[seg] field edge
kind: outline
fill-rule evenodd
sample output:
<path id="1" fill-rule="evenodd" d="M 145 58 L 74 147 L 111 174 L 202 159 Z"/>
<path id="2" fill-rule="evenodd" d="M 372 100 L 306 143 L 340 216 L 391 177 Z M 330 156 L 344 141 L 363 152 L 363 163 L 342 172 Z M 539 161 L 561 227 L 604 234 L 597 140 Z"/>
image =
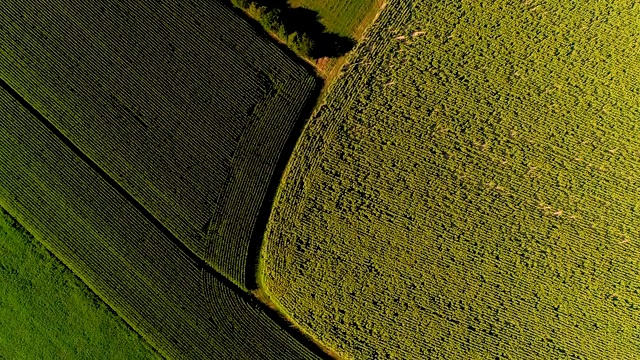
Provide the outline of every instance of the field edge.
<path id="1" fill-rule="evenodd" d="M 318 68 L 307 59 L 299 58 L 314 69 L 312 73 L 315 77 L 320 79 L 323 83 L 319 82 L 319 92 L 310 114 L 303 123 L 299 135 L 294 137 L 295 143 L 292 151 L 286 159 L 284 169 L 275 173 L 279 175 L 274 195 L 269 199 L 271 203 L 266 219 L 266 224 L 260 233 L 259 250 L 257 254 L 257 266 L 255 266 L 254 281 L 250 290 L 254 297 L 290 325 L 297 332 L 301 334 L 311 341 L 331 359 L 350 359 L 347 354 L 341 353 L 328 346 L 305 327 L 298 323 L 282 304 L 280 304 L 270 291 L 265 281 L 265 252 L 269 241 L 268 236 L 271 231 L 272 218 L 274 214 L 274 210 L 282 197 L 282 193 L 291 169 L 294 157 L 305 141 L 303 136 L 315 122 L 312 121 L 326 104 L 327 97 L 331 90 L 337 83 L 343 73 L 343 69 L 358 55 L 359 49 L 363 46 L 371 28 L 377 23 L 380 16 L 387 7 L 389 0 L 380 0 L 376 2 L 375 11 L 371 11 L 358 28 L 359 34 L 356 47 L 340 58 L 335 60 L 340 64 L 334 67 L 330 75 L 323 75 Z M 276 36 L 267 32 L 273 40 L 285 46 Z M 237 10 L 244 13 L 241 9 L 235 8 Z M 245 13 L 248 18 L 255 20 Z"/>
<path id="2" fill-rule="evenodd" d="M 102 295 L 95 288 L 93 284 L 85 279 L 61 256 L 59 256 L 46 240 L 35 228 L 14 209 L 12 211 L 11 206 L 0 198 L 0 213 L 4 213 L 15 222 L 13 225 L 17 224 L 19 230 L 23 230 L 36 241 L 43 245 L 43 248 L 60 264 L 70 272 L 73 276 L 84 284 L 89 291 L 103 303 L 108 311 L 121 320 L 125 327 L 137 335 L 142 341 L 154 354 L 163 359 L 170 359 L 167 355 L 162 353 L 159 346 L 151 339 L 143 335 L 143 333 L 133 325 L 131 321 L 124 315 L 118 312 L 112 304 Z"/>

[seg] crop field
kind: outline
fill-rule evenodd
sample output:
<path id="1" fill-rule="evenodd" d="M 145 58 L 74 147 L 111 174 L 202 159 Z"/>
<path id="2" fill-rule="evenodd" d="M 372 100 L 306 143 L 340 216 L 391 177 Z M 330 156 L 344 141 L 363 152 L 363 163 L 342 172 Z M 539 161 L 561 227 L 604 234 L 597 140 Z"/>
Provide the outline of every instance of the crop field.
<path id="1" fill-rule="evenodd" d="M 0 358 L 13 359 L 59 359 L 66 358 L 107 359 L 152 359 L 158 357 L 138 335 L 126 327 L 124 321 L 110 311 L 100 299 L 88 290 L 86 286 L 46 250 L 44 246 L 19 227 L 7 213 L 0 209 L 0 292 Z"/>
<path id="2" fill-rule="evenodd" d="M 640 6 L 634 1 L 488 1 L 391 1 L 350 59 L 323 106 L 316 111 L 295 150 L 277 194 L 262 253 L 262 285 L 270 297 L 298 325 L 347 358 L 457 359 L 486 358 L 513 359 L 636 359 L 640 353 L 640 197 L 640 143 L 637 138 L 640 131 L 640 48 Z"/>
<path id="3" fill-rule="evenodd" d="M 0 133 L 0 205 L 6 209 L 31 233 L 58 257 L 98 295 L 164 356 L 171 358 L 218 359 L 313 358 L 314 354 L 278 325 L 241 290 L 200 261 L 137 205 L 135 201 L 78 151 L 56 133 L 51 125 L 8 89 L 0 92 L 0 110 L 3 116 Z"/>
<path id="4" fill-rule="evenodd" d="M 0 18 L 0 77 L 34 107 L 58 130 L 139 202 L 193 252 L 240 287 L 246 288 L 246 273 L 253 229 L 275 167 L 288 136 L 305 110 L 306 102 L 315 89 L 315 79 L 273 44 L 259 36 L 247 23 L 218 1 L 121 2 L 111 0 L 87 1 L 29 2 L 11 0 L 4 3 Z"/>

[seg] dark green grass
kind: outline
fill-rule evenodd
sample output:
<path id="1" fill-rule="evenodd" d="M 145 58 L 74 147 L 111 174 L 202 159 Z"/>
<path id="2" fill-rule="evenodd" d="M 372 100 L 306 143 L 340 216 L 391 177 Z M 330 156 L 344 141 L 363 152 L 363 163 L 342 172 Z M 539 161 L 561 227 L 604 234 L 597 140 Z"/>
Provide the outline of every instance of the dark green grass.
<path id="1" fill-rule="evenodd" d="M 0 358 L 18 359 L 149 359 L 158 357 L 150 347 L 115 314 L 72 273 L 8 215 L 4 210 L 0 210 Z"/>

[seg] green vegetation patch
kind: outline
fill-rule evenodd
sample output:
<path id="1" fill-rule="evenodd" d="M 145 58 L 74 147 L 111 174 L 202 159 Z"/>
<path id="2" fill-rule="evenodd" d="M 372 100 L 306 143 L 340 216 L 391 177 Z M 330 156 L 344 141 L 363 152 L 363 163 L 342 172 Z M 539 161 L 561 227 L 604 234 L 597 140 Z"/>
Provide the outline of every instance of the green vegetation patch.
<path id="1" fill-rule="evenodd" d="M 318 70 L 326 70 L 328 58 L 337 58 L 344 55 L 354 47 L 356 39 L 359 39 L 382 5 L 382 0 L 325 1 L 311 0 L 288 1 L 284 0 L 230 0 L 233 5 L 243 10 L 251 17 L 255 19 L 268 31 L 301 56 L 309 59 L 322 60 L 316 63 Z"/>
<path id="2" fill-rule="evenodd" d="M 0 209 L 0 290 L 0 358 L 15 359 L 138 359 L 158 358 L 151 348 L 114 313 L 72 273 L 7 214 L 4 210 Z"/>
<path id="3" fill-rule="evenodd" d="M 288 168 L 271 220 L 264 253 L 264 284 L 268 293 L 297 323 L 346 356 L 358 358 L 447 359 L 497 358 L 506 359 L 637 359 L 640 352 L 640 201 L 637 194 L 640 187 L 640 106 L 639 67 L 640 7 L 635 1 L 419 1 L 391 1 L 328 96 L 327 102 L 311 120 Z"/>

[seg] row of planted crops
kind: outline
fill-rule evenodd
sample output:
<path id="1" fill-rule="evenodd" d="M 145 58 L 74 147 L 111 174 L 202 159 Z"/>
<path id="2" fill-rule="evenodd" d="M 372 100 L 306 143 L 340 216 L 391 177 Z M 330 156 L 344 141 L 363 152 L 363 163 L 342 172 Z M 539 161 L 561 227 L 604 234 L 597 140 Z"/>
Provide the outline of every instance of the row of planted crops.
<path id="1" fill-rule="evenodd" d="M 161 2 L 74 1 L 45 3 L 8 1 L 0 15 L 0 111 L 0 203 L 164 356 L 175 358 L 309 358 L 316 357 L 247 294 L 247 272 L 253 230 L 279 156 L 290 133 L 298 121 L 315 86 L 314 78 L 219 1 Z"/>

